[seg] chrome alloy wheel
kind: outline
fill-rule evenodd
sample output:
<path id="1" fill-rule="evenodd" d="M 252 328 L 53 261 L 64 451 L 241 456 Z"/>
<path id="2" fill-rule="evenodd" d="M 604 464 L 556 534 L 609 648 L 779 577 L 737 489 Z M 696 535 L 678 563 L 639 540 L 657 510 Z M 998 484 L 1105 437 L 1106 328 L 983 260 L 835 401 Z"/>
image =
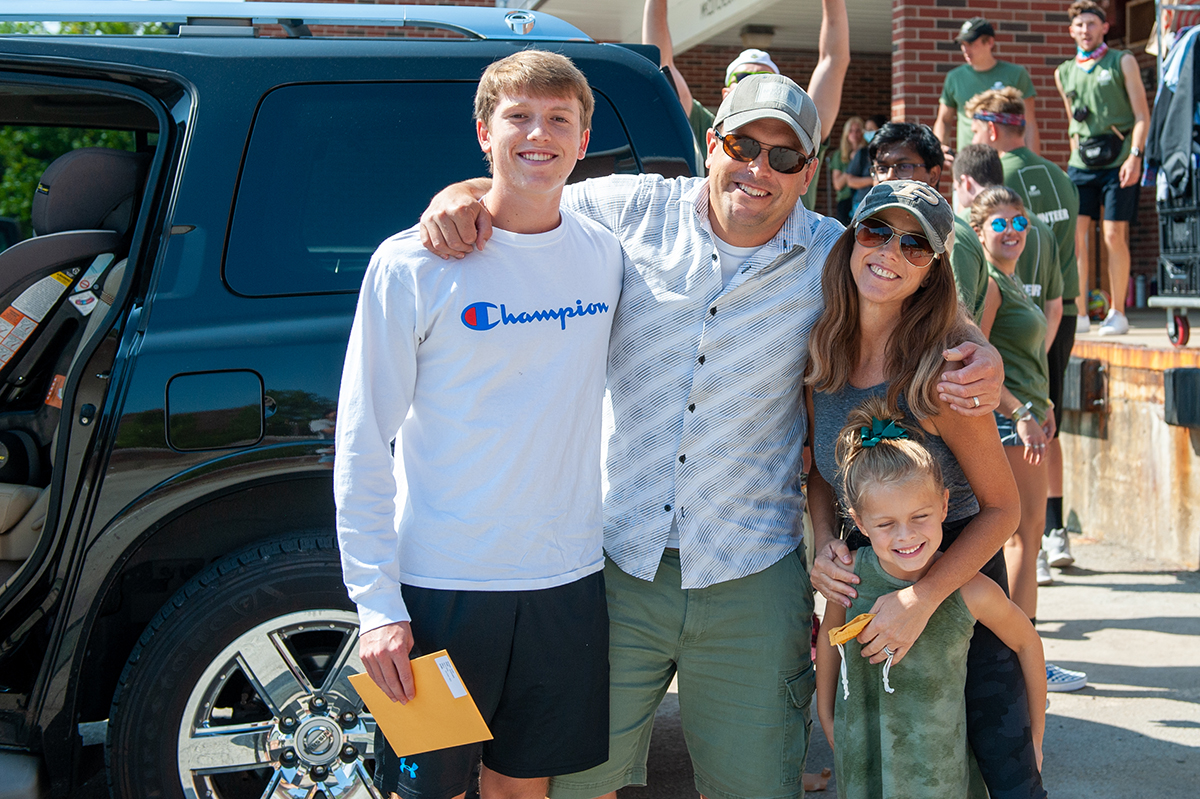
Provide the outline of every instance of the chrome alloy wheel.
<path id="1" fill-rule="evenodd" d="M 372 799 L 378 797 L 365 763 L 373 758 L 374 722 L 347 678 L 364 670 L 358 656 L 357 615 L 344 610 L 319 609 L 294 612 L 264 622 L 237 637 L 215 657 L 191 691 L 178 733 L 178 769 L 184 795 L 190 799 L 237 799 L 251 796 L 266 799 Z"/>

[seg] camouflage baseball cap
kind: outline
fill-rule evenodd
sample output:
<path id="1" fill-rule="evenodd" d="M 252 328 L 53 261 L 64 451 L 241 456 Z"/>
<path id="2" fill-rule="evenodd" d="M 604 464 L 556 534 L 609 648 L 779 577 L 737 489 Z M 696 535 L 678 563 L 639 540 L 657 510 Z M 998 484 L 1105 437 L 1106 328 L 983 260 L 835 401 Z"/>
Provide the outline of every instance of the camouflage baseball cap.
<path id="1" fill-rule="evenodd" d="M 945 253 L 953 247 L 954 214 L 947 200 L 933 188 L 924 182 L 908 180 L 898 180 L 879 183 L 872 188 L 861 202 L 852 221 L 853 226 L 887 208 L 900 208 L 912 214 L 920 224 L 924 234 L 937 253 Z"/>

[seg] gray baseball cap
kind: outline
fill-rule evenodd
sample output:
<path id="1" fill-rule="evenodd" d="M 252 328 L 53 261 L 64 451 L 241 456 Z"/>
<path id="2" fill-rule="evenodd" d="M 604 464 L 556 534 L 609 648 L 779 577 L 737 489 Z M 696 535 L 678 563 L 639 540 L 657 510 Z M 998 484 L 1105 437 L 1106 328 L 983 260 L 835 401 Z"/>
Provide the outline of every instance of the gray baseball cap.
<path id="1" fill-rule="evenodd" d="M 713 126 L 728 133 L 747 124 L 762 119 L 776 119 L 788 124 L 798 137 L 802 147 L 808 155 L 813 155 L 821 138 L 821 126 L 818 111 L 811 97 L 793 81 L 785 76 L 774 74 L 754 74 L 736 83 L 720 105 Z"/>
<path id="2" fill-rule="evenodd" d="M 872 188 L 861 202 L 852 220 L 851 227 L 887 208 L 900 208 L 910 213 L 916 218 L 930 243 L 936 252 L 943 253 L 953 248 L 954 214 L 947 200 L 933 188 L 924 182 L 908 180 L 898 180 L 879 183 Z"/>

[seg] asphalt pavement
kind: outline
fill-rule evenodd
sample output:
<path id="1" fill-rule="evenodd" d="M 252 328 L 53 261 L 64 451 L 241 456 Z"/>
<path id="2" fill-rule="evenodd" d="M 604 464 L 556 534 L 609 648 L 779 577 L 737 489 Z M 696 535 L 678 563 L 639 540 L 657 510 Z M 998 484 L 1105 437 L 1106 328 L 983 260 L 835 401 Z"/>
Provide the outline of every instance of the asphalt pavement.
<path id="1" fill-rule="evenodd" d="M 1044 749 L 1043 779 L 1049 795 L 1055 799 L 1192 799 L 1200 794 L 1200 631 L 1200 574 L 1146 559 L 1121 546 L 1072 535 L 1076 564 L 1064 570 L 1054 569 L 1055 584 L 1039 590 L 1039 625 L 1048 661 L 1089 674 L 1089 686 L 1075 693 L 1052 693 Z M 694 799 L 696 792 L 680 726 L 677 696 L 669 692 L 657 716 L 651 750 L 647 787 L 622 789 L 618 799 Z M 806 771 L 833 766 L 833 757 L 815 718 Z M 836 796 L 834 779 L 823 792 L 810 793 L 809 797 Z"/>

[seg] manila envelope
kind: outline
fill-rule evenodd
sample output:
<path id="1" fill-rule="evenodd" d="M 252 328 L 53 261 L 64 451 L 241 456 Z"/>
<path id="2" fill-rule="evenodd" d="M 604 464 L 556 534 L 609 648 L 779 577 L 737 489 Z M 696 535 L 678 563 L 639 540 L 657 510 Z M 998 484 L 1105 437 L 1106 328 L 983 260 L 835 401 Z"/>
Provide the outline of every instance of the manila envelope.
<path id="1" fill-rule="evenodd" d="M 446 651 L 442 650 L 411 660 L 416 697 L 405 704 L 391 701 L 366 673 L 348 677 L 397 756 L 407 756 L 492 739 L 493 737 Z"/>

